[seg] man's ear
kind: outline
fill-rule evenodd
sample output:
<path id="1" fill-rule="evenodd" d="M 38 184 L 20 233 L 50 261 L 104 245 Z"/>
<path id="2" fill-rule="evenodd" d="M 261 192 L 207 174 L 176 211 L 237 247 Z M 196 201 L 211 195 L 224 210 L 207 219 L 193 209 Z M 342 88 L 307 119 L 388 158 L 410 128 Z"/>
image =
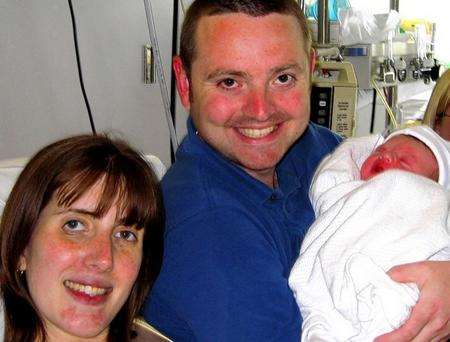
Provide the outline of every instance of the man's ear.
<path id="1" fill-rule="evenodd" d="M 173 59 L 173 69 L 175 73 L 177 90 L 180 97 L 182 103 L 186 110 L 190 110 L 190 84 L 189 80 L 188 75 L 182 62 L 180 56 L 175 56 Z"/>
<path id="2" fill-rule="evenodd" d="M 312 48 L 310 48 L 309 63 L 309 67 L 311 78 L 312 78 L 313 73 L 315 69 L 316 59 L 316 53 L 314 49 Z"/>

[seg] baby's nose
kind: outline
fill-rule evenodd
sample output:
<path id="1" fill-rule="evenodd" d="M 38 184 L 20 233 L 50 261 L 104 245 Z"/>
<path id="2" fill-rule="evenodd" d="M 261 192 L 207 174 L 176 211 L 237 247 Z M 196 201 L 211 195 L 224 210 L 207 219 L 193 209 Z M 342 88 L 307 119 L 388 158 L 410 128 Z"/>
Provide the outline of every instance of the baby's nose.
<path id="1" fill-rule="evenodd" d="M 383 169 L 387 169 L 391 168 L 396 165 L 397 161 L 395 154 L 389 151 L 385 151 L 385 152 L 379 154 L 378 158 L 378 162 L 381 168 L 382 167 Z"/>

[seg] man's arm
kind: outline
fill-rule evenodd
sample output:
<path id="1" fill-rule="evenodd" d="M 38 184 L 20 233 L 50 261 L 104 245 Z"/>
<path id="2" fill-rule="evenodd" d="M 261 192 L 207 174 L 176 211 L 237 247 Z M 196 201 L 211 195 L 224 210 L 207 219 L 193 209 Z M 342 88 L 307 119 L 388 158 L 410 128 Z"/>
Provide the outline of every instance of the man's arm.
<path id="1" fill-rule="evenodd" d="M 297 305 L 291 292 L 285 275 L 286 271 L 276 247 L 277 243 L 271 239 L 271 235 L 257 218 L 247 217 L 237 209 L 223 207 L 195 215 L 176 227 L 168 231 L 165 243 L 165 253 L 163 267 L 145 311 L 146 318 L 159 329 L 177 341 L 193 340 L 200 341 L 263 341 L 268 340 L 299 341 L 301 323 Z M 167 306 L 174 315 L 153 309 L 157 307 Z M 182 332 L 176 325 L 188 326 L 191 333 Z"/>
<path id="2" fill-rule="evenodd" d="M 420 290 L 420 296 L 419 300 L 412 311 L 411 316 L 403 326 L 393 332 L 383 335 L 376 339 L 377 342 L 404 341 L 426 342 L 433 341 L 446 341 L 450 336 L 450 261 L 425 261 L 393 267 L 388 273 L 395 281 L 402 282 L 413 282 L 417 284 Z"/>

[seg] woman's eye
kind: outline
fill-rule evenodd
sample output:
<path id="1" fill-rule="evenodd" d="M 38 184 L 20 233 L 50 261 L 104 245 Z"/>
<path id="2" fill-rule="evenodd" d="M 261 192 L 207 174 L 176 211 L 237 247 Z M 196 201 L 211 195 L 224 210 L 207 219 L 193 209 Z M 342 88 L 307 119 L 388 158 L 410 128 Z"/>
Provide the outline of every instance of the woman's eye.
<path id="1" fill-rule="evenodd" d="M 137 241 L 137 237 L 135 233 L 131 231 L 127 230 L 122 230 L 120 231 L 115 233 L 115 237 L 122 240 L 129 241 L 134 242 L 132 241 Z"/>
<path id="2" fill-rule="evenodd" d="M 294 81 L 294 77 L 292 75 L 286 74 L 282 74 L 277 77 L 275 83 L 280 84 L 285 84 L 292 83 Z"/>
<path id="3" fill-rule="evenodd" d="M 80 231 L 84 229 L 85 227 L 83 223 L 78 220 L 73 219 L 68 221 L 64 224 L 64 226 L 67 230 L 72 232 L 75 231 Z"/>
<path id="4" fill-rule="evenodd" d="M 221 80 L 219 83 L 219 85 L 223 86 L 224 88 L 231 89 L 235 88 L 239 85 L 238 84 L 235 80 L 231 78 L 226 78 L 228 79 Z"/>

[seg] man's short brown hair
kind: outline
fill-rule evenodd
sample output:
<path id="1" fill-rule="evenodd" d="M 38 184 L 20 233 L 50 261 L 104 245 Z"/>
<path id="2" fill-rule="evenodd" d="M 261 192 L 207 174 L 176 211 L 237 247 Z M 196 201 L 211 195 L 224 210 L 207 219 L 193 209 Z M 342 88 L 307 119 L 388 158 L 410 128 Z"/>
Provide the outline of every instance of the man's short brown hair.
<path id="1" fill-rule="evenodd" d="M 208 16 L 232 13 L 242 13 L 250 16 L 257 17 L 275 13 L 294 16 L 296 18 L 303 36 L 305 50 L 308 55 L 311 45 L 311 37 L 305 17 L 298 4 L 295 0 L 195 0 L 188 9 L 182 26 L 180 42 L 180 56 L 185 70 L 189 77 L 192 64 L 196 53 L 195 35 L 198 24 L 202 16 Z"/>

